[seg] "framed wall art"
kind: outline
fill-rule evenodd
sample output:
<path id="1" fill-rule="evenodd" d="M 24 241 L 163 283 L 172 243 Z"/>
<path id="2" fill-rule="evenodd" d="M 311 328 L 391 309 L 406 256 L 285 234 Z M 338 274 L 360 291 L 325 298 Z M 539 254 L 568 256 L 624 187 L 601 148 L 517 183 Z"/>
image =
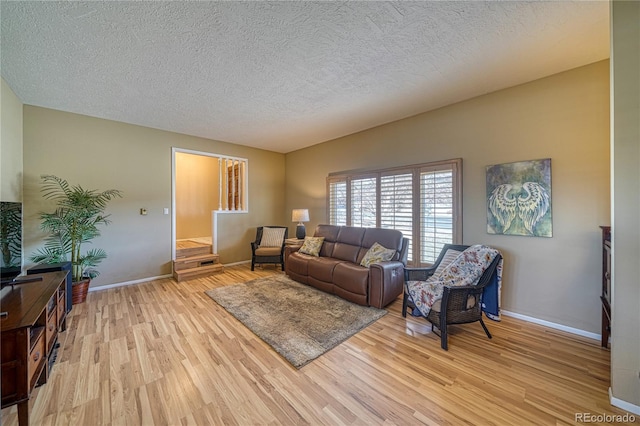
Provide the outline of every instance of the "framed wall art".
<path id="1" fill-rule="evenodd" d="M 492 234 L 529 236 L 544 237 L 552 237 L 551 162 L 551 158 L 492 165 L 486 167 L 487 211 L 487 233 Z"/>

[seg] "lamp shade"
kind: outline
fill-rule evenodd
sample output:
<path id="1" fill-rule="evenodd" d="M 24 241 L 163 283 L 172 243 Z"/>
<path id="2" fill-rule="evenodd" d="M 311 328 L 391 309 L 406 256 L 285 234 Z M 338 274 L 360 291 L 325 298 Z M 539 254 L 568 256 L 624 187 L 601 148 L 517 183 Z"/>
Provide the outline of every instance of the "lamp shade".
<path id="1" fill-rule="evenodd" d="M 309 214 L 308 209 L 293 209 L 292 212 L 292 221 L 295 222 L 305 222 L 309 221 Z"/>

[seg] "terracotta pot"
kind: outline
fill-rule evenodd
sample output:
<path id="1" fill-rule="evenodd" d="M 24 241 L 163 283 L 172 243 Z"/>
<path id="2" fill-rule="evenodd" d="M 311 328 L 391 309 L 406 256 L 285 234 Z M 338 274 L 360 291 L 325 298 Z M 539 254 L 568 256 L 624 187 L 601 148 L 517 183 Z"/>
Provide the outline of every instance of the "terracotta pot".
<path id="1" fill-rule="evenodd" d="M 83 303 L 86 301 L 88 291 L 90 282 L 90 278 L 86 279 L 72 283 L 72 305 Z"/>

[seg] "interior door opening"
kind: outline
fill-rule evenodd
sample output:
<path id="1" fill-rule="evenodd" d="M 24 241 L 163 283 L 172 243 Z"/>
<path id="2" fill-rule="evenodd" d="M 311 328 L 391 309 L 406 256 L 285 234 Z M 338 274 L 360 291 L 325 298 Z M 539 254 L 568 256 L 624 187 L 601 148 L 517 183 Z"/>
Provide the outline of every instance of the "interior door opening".
<path id="1" fill-rule="evenodd" d="M 202 244 L 212 246 L 212 253 L 217 254 L 217 213 L 247 212 L 247 160 L 239 158 L 204 152 L 172 148 L 172 259 L 176 260 L 176 247 Z"/>

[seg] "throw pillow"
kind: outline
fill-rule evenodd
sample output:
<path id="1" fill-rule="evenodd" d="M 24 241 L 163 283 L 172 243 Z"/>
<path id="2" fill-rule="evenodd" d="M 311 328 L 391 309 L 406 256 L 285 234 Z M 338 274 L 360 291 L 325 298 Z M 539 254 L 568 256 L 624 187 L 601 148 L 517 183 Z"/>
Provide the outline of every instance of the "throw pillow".
<path id="1" fill-rule="evenodd" d="M 304 243 L 298 251 L 300 253 L 306 254 L 318 257 L 323 243 L 324 241 L 324 237 L 305 237 Z"/>
<path id="2" fill-rule="evenodd" d="M 448 249 L 437 268 L 432 277 L 438 277 L 442 271 L 463 252 L 451 249 Z"/>
<path id="3" fill-rule="evenodd" d="M 264 227 L 262 237 L 260 242 L 259 247 L 282 247 L 284 239 L 285 228 L 274 228 Z"/>
<path id="4" fill-rule="evenodd" d="M 369 249 L 363 258 L 360 264 L 361 266 L 368 267 L 373 263 L 378 263 L 384 261 L 388 261 L 392 259 L 396 252 L 396 250 L 392 249 L 388 249 L 376 242 Z"/>

